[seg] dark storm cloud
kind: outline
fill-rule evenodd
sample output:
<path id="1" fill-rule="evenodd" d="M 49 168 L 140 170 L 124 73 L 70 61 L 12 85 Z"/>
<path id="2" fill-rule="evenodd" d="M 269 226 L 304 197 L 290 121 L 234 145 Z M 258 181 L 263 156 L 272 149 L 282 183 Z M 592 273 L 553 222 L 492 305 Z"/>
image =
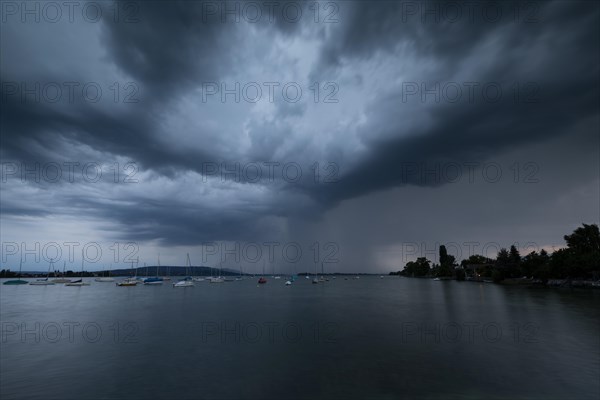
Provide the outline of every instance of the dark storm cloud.
<path id="1" fill-rule="evenodd" d="M 299 2 L 306 17 L 299 23 L 289 23 L 277 12 L 273 23 L 221 22 L 219 13 L 206 16 L 206 5 L 227 3 L 187 1 L 173 2 L 140 2 L 135 24 L 116 23 L 106 13 L 97 33 L 105 62 L 140 86 L 141 104 L 23 103 L 2 88 L 2 161 L 56 161 L 56 157 L 86 160 L 95 151 L 108 159 L 119 156 L 133 160 L 154 179 L 165 178 L 180 185 L 160 200 L 142 184 L 131 192 L 114 194 L 115 202 L 89 198 L 86 184 L 65 196 L 73 214 L 82 210 L 95 219 L 117 222 L 121 236 L 138 240 L 160 239 L 164 244 L 191 244 L 209 240 L 253 239 L 262 233 L 277 234 L 281 218 L 318 220 L 320 214 L 344 200 L 407 185 L 435 187 L 444 184 L 407 173 L 407 163 L 479 162 L 519 147 L 570 134 L 571 126 L 598 113 L 599 5 L 589 2 L 533 2 L 535 9 L 525 8 L 517 21 L 513 11 L 525 3 L 513 2 L 477 3 L 475 11 L 493 3 L 503 9 L 503 17 L 494 23 L 477 11 L 472 18 L 466 13 L 456 22 L 435 19 L 436 7 L 444 7 L 445 2 L 428 2 L 434 11 L 422 20 L 422 2 L 339 2 L 338 24 L 313 25 L 307 2 Z M 317 134 L 294 131 L 311 116 L 311 107 L 303 103 L 276 103 L 269 118 L 236 118 L 241 109 L 220 103 L 213 113 L 204 106 L 182 111 L 187 101 L 193 103 L 202 83 L 243 75 L 246 69 L 269 76 L 276 61 L 266 55 L 278 39 L 291 46 L 296 38 L 319 50 L 309 69 L 310 82 L 352 76 L 352 88 L 369 99 L 358 99 L 367 121 L 356 128 L 362 149 L 344 148 L 351 135 L 327 142 L 319 137 L 319 118 L 337 118 L 336 114 L 321 116 L 308 124 Z M 301 181 L 249 182 L 242 177 L 236 186 L 215 199 L 205 200 L 214 188 L 204 180 L 203 189 L 189 194 L 194 188 L 184 178 L 191 170 L 202 174 L 206 162 L 221 168 L 224 162 L 300 161 L 305 172 Z M 413 96 L 406 102 L 401 87 L 391 82 L 396 80 L 432 83 L 452 81 L 498 82 L 505 92 L 499 102 L 461 99 L 457 103 L 422 101 Z M 86 78 L 84 71 L 74 78 L 69 62 L 62 59 L 47 61 L 35 58 L 38 42 L 33 39 L 28 68 L 35 67 L 29 76 L 18 75 L 22 68 L 14 54 L 3 55 L 2 81 L 35 80 L 64 81 Z M 4 190 L 3 215 L 46 215 L 54 200 L 49 197 L 42 211 L 33 204 L 21 204 L 16 196 Z M 313 161 L 324 158 L 340 165 L 339 181 L 331 185 L 318 183 L 307 173 Z M 390 87 L 371 93 L 363 63 L 390 65 L 391 74 L 380 76 Z M 514 102 L 512 83 L 535 82 L 538 102 Z M 210 116 L 218 122 L 215 134 L 205 120 Z M 233 120 L 240 125 L 227 132 L 225 125 Z M 185 124 L 173 129 L 166 121 Z M 192 203 L 179 200 L 196 195 Z M 243 197 L 254 189 L 259 194 Z M 241 199 L 235 203 L 225 202 L 230 198 Z M 312 149 L 323 153 L 308 156 Z M 230 184 L 216 180 L 219 187 Z M 13 32 L 10 40 L 20 40 Z M 302 62 L 306 54 L 296 55 Z"/>
<path id="2" fill-rule="evenodd" d="M 107 47 L 115 63 L 132 77 L 144 83 L 152 96 L 156 96 L 156 100 L 173 92 L 189 91 L 199 86 L 200 82 L 213 82 L 226 75 L 233 63 L 243 63 L 245 60 L 239 58 L 240 50 L 236 45 L 243 38 L 244 32 L 240 28 L 249 26 L 246 21 L 256 18 L 257 22 L 249 25 L 261 28 L 274 29 L 288 35 L 292 34 L 298 30 L 301 24 L 293 17 L 284 18 L 281 10 L 286 9 L 286 4 L 290 3 L 303 10 L 307 8 L 307 3 L 290 1 L 279 1 L 276 8 L 261 6 L 248 12 L 243 1 L 182 1 L 166 2 L 161 1 L 139 2 L 134 16 L 139 22 L 128 24 L 114 22 L 109 13 L 105 13 L 105 38 Z"/>
<path id="3" fill-rule="evenodd" d="M 231 66 L 241 63 L 239 43 L 243 34 L 239 27 L 247 27 L 243 20 L 235 23 L 235 14 L 222 16 L 223 10 L 237 7 L 240 13 L 243 2 L 187 1 L 169 2 L 152 1 L 136 3 L 135 9 L 129 9 L 119 22 L 108 9 L 122 8 L 132 2 L 122 2 L 124 6 L 104 4 L 101 39 L 111 62 L 133 79 L 139 91 L 139 105 L 115 105 L 109 110 L 103 110 L 88 102 L 78 101 L 73 104 L 34 101 L 24 102 L 17 96 L 7 94 L 8 83 L 21 83 L 9 73 L 19 69 L 14 60 L 8 60 L 2 79 L 5 84 L 0 88 L 2 99 L 3 156 L 7 159 L 46 161 L 53 157 L 44 151 L 53 147 L 60 147 L 62 140 L 73 140 L 91 146 L 96 149 L 133 158 L 145 168 L 152 168 L 170 176 L 176 169 L 202 171 L 204 163 L 221 163 L 226 157 L 211 156 L 200 150 L 188 151 L 179 149 L 175 153 L 158 140 L 162 134 L 158 128 L 163 117 L 172 111 L 171 102 L 200 87 L 203 82 L 217 82 L 231 71 Z M 263 15 L 256 27 L 264 29 L 274 29 L 288 35 L 299 29 L 300 24 L 283 19 L 281 12 L 267 13 L 267 9 L 262 9 Z M 29 88 L 36 81 L 48 82 L 85 81 L 81 76 L 49 74 L 41 69 L 42 76 L 30 76 Z M 282 116 L 287 114 L 302 115 L 302 105 L 285 103 L 278 105 Z M 298 4 L 304 10 L 306 3 L 280 2 L 278 7 L 284 8 L 286 3 Z M 132 23 L 123 23 L 126 14 Z M 36 152 L 37 144 L 42 151 Z"/>
<path id="4" fill-rule="evenodd" d="M 341 27 L 323 47 L 320 68 L 338 67 L 341 59 L 368 58 L 380 50 L 391 51 L 396 39 L 409 39 L 417 53 L 434 55 L 440 72 L 421 81 L 407 77 L 407 81 L 433 89 L 435 82 L 457 82 L 452 77 L 459 75 L 461 63 L 468 56 L 477 56 L 478 46 L 492 35 L 499 35 L 501 39 L 495 42 L 499 56 L 486 61 L 486 53 L 480 53 L 481 60 L 473 59 L 475 74 L 464 80 L 484 84 L 492 83 L 502 88 L 503 94 L 497 102 L 480 97 L 471 103 L 466 93 L 457 103 L 444 100 L 436 104 L 431 95 L 422 104 L 421 114 L 413 118 L 433 119 L 433 127 L 417 127 L 409 136 L 393 133 L 406 125 L 406 121 L 397 116 L 397 111 L 420 100 L 419 95 L 408 97 L 400 91 L 378 98 L 371 108 L 370 123 L 364 130 L 364 143 L 369 149 L 365 158 L 340 180 L 339 184 L 318 191 L 318 196 L 326 202 L 334 202 L 392 187 L 405 185 L 436 186 L 444 183 L 440 179 L 423 179 L 420 171 L 433 168 L 441 163 L 480 163 L 494 155 L 530 143 L 547 140 L 556 135 L 569 134 L 569 128 L 580 121 L 598 114 L 599 74 L 598 58 L 600 14 L 597 5 L 585 2 L 572 4 L 564 2 L 536 3 L 537 22 L 525 24 L 509 16 L 499 23 L 481 21 L 456 25 L 444 23 L 426 24 L 402 14 L 406 10 L 402 4 L 387 3 L 383 5 L 360 2 L 350 14 L 352 23 Z M 526 97 L 515 100 L 513 84 L 530 85 Z M 515 9 L 518 3 L 502 3 L 505 10 Z M 408 24 L 400 23 L 406 17 Z M 391 35 L 387 27 L 394 29 Z"/>
<path id="5" fill-rule="evenodd" d="M 104 21 L 105 25 L 104 40 L 110 55 L 117 66 L 138 81 L 143 83 L 151 99 L 158 101 L 164 100 L 163 95 L 168 97 L 175 91 L 192 89 L 202 80 L 210 81 L 218 79 L 219 75 L 228 70 L 233 49 L 229 45 L 238 33 L 235 24 L 225 25 L 216 20 L 216 16 L 205 17 L 203 2 L 189 1 L 166 2 L 158 1 L 136 3 L 135 23 L 128 24 L 115 22 L 108 13 Z"/>

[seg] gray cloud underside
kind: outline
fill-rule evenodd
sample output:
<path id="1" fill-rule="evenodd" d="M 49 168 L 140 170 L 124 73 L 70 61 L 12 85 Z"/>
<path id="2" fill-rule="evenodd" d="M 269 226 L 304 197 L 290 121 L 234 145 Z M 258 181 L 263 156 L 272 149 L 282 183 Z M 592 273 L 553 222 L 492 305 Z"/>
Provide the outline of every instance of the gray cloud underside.
<path id="1" fill-rule="evenodd" d="M 317 58 L 308 75 L 315 80 L 334 80 L 353 70 L 353 66 L 370 61 L 395 59 L 399 46 L 407 46 L 414 62 L 433 63 L 431 76 L 396 75 L 406 80 L 455 81 L 501 82 L 506 90 L 514 82 L 536 82 L 540 89 L 538 103 L 517 103 L 507 94 L 498 103 L 476 102 L 406 104 L 398 86 L 374 95 L 362 105 L 368 121 L 356 132 L 363 147 L 355 156 L 328 145 L 318 157 L 339 163 L 341 176 L 336 184 L 316 184 L 307 176 L 299 183 L 246 183 L 274 189 L 277 194 L 258 203 L 248 200 L 242 210 L 202 210 L 201 201 L 198 208 L 181 208 L 177 201 L 153 203 L 142 195 L 131 197 L 139 206 L 118 203 L 108 204 L 79 198 L 78 203 L 99 218 L 106 217 L 125 227 L 122 234 L 140 240 L 161 239 L 171 244 L 253 237 L 266 228 L 277 229 L 273 218 L 306 216 L 335 207 L 342 201 L 405 185 L 435 185 L 402 176 L 402 163 L 479 162 L 526 145 L 568 134 L 578 122 L 599 115 L 599 5 L 589 2 L 556 2 L 540 3 L 539 22 L 526 24 L 507 18 L 497 23 L 464 21 L 454 24 L 424 24 L 415 19 L 402 24 L 403 10 L 398 2 L 340 2 L 340 22 L 325 30 L 306 21 L 293 25 L 281 20 L 251 27 L 274 38 L 290 39 L 302 35 L 319 38 Z M 220 80 L 240 70 L 240 63 L 269 63 L 260 59 L 240 59 L 240 54 L 253 54 L 239 47 L 247 33 L 245 24 L 200 23 L 201 2 L 142 3 L 138 24 L 117 24 L 105 19 L 100 28 L 100 41 L 109 64 L 139 84 L 144 94 L 144 105 L 128 107 L 36 103 L 24 104 L 2 91 L 1 154 L 3 161 L 54 161 L 63 148 L 73 152 L 62 156 L 71 159 L 87 155 L 79 146 L 89 147 L 101 153 L 134 160 L 143 170 L 174 179 L 187 171 L 202 172 L 203 163 L 266 161 L 264 156 L 291 160 L 300 143 L 281 151 L 286 141 L 282 139 L 308 111 L 300 106 L 277 105 L 275 122 L 258 122 L 251 126 L 257 132 L 248 151 L 241 151 L 234 142 L 224 142 L 225 152 L 207 142 L 206 146 L 171 146 L 164 138 L 163 119 L 175 113 L 180 100 L 198 89 L 199 82 Z M 42 210 L 20 208 L 17 200 L 3 197 L 2 214 L 43 214 Z M 18 61 L 3 56 L 2 81 L 20 80 Z M 72 79 L 40 64 L 36 74 L 27 79 L 66 81 Z M 415 106 L 411 126 L 417 126 L 407 134 L 405 116 L 396 111 Z M 196 137 L 201 141 L 206 133 L 200 129 Z M 493 51 L 483 45 L 490 41 L 495 44 Z M 396 57 L 400 72 L 403 60 Z M 514 3 L 503 4 L 508 10 Z"/>

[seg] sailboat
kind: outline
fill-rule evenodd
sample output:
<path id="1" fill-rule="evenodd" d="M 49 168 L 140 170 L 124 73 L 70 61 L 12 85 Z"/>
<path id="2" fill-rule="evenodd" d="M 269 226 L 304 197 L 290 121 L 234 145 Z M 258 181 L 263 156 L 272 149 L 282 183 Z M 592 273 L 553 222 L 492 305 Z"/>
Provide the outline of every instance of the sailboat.
<path id="1" fill-rule="evenodd" d="M 201 276 L 194 276 L 193 279 L 193 281 L 200 282 L 205 281 L 205 278 Z M 200 270 L 200 274 L 203 274 L 202 270 Z"/>
<path id="2" fill-rule="evenodd" d="M 265 271 L 264 272 L 265 266 L 264 260 L 263 262 L 263 268 L 262 275 L 264 275 L 260 277 L 258 281 L 258 284 L 265 284 L 267 283 L 267 279 L 264 277 Z"/>
<path id="3" fill-rule="evenodd" d="M 28 284 L 28 281 L 27 281 L 20 279 L 16 279 L 14 280 L 10 280 L 3 283 L 3 285 L 17 285 Z M 18 278 L 22 277 L 21 276 L 22 264 L 22 259 L 21 257 L 20 264 Z"/>
<path id="4" fill-rule="evenodd" d="M 319 278 L 319 282 L 325 282 L 329 280 L 324 277 L 324 270 L 323 263 L 321 263 L 322 274 Z"/>
<path id="5" fill-rule="evenodd" d="M 235 280 L 231 277 L 223 277 L 224 282 L 232 282 Z"/>
<path id="6" fill-rule="evenodd" d="M 210 283 L 221 283 L 225 282 L 225 280 L 222 276 L 222 263 L 220 263 L 219 266 L 219 276 L 217 277 L 211 277 L 210 279 Z"/>
<path id="7" fill-rule="evenodd" d="M 138 282 L 133 276 L 133 259 L 131 262 L 131 269 L 132 277 L 126 279 L 122 281 L 116 283 L 117 286 L 123 286 L 125 287 L 136 286 Z"/>
<path id="8" fill-rule="evenodd" d="M 298 277 L 294 274 L 289 277 L 289 278 L 285 283 L 286 286 L 288 286 L 295 282 L 297 278 Z"/>
<path id="9" fill-rule="evenodd" d="M 243 280 L 242 273 L 242 268 L 240 264 L 240 269 L 239 267 L 240 271 L 239 276 L 235 278 L 235 281 L 241 281 Z"/>
<path id="10" fill-rule="evenodd" d="M 41 285 L 39 286 L 48 285 L 54 285 L 55 283 L 51 281 L 49 281 L 49 276 L 51 268 L 53 268 L 53 259 L 51 259 L 50 262 L 48 270 L 47 277 L 44 279 L 38 279 L 35 281 L 33 281 L 29 282 L 29 285 Z"/>
<path id="11" fill-rule="evenodd" d="M 96 278 L 95 279 L 96 282 L 114 282 L 115 280 L 114 278 L 110 276 L 111 271 L 112 267 L 112 263 L 108 272 L 109 276 L 98 277 Z"/>
<path id="12" fill-rule="evenodd" d="M 136 264 L 135 271 L 135 275 L 132 279 L 136 281 L 138 283 L 143 283 L 143 279 L 137 276 L 139 271 L 138 272 L 139 257 L 137 257 L 135 263 Z"/>
<path id="13" fill-rule="evenodd" d="M 275 265 L 274 262 L 272 266 L 273 274 L 273 278 L 279 280 L 277 279 L 281 279 L 281 277 L 277 275 L 275 275 Z"/>
<path id="14" fill-rule="evenodd" d="M 81 270 L 81 274 L 82 278 L 77 280 L 71 281 L 70 282 L 65 284 L 65 286 L 88 286 L 91 284 L 83 281 L 84 263 L 84 258 L 83 249 L 82 252 L 82 257 Z"/>
<path id="15" fill-rule="evenodd" d="M 318 284 L 319 282 L 317 271 L 317 266 L 315 262 L 315 276 L 312 281 L 312 284 Z"/>
<path id="16" fill-rule="evenodd" d="M 170 269 L 168 266 L 167 269 L 166 276 L 163 276 L 163 281 L 169 281 L 171 280 L 170 275 Z"/>
<path id="17" fill-rule="evenodd" d="M 63 262 L 63 267 L 62 278 L 54 279 L 53 278 L 52 282 L 57 283 L 68 283 L 72 280 L 65 278 L 65 273 L 66 261 Z"/>
<path id="18" fill-rule="evenodd" d="M 195 286 L 195 285 L 191 277 L 192 276 L 186 276 L 185 278 L 175 283 L 173 283 L 173 287 L 191 287 Z M 189 254 L 187 254 L 186 265 L 186 275 L 189 275 L 189 269 L 191 265 Z"/>
<path id="19" fill-rule="evenodd" d="M 149 277 L 143 280 L 144 284 L 145 285 L 159 285 L 163 283 L 163 278 L 158 276 L 159 269 L 160 265 L 160 257 L 158 257 L 158 263 L 156 271 L 156 276 L 154 277 Z"/>

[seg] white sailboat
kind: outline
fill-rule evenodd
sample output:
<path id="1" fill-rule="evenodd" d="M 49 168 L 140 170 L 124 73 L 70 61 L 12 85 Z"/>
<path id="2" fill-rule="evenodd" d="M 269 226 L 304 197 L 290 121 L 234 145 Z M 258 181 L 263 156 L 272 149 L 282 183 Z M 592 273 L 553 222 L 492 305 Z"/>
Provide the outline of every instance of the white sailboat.
<path id="1" fill-rule="evenodd" d="M 28 284 L 28 281 L 27 281 L 20 279 L 21 275 L 22 267 L 22 258 L 21 256 L 20 262 L 19 273 L 17 277 L 19 279 L 17 279 L 6 281 L 2 284 L 4 285 L 19 285 Z"/>
<path id="2" fill-rule="evenodd" d="M 193 281 L 197 282 L 201 282 L 205 281 L 205 278 L 201 276 L 193 276 Z M 201 271 L 200 273 L 202 273 Z"/>
<path id="3" fill-rule="evenodd" d="M 135 263 L 135 274 L 132 279 L 136 281 L 138 283 L 143 283 L 143 279 L 137 276 L 138 274 L 139 257 L 137 257 Z"/>
<path id="4" fill-rule="evenodd" d="M 54 285 L 55 283 L 49 280 L 49 276 L 51 268 L 53 268 L 53 259 L 51 259 L 50 262 L 47 274 L 47 277 L 43 279 L 38 279 L 34 281 L 29 282 L 29 285 L 34 285 L 43 286 L 50 285 Z"/>
<path id="5" fill-rule="evenodd" d="M 115 280 L 114 278 L 110 276 L 110 275 L 112 268 L 112 263 L 108 272 L 109 276 L 99 277 L 95 278 L 95 281 L 98 282 L 114 282 Z"/>
<path id="6" fill-rule="evenodd" d="M 127 287 L 136 286 L 138 282 L 133 276 L 133 259 L 131 262 L 131 271 L 132 277 L 128 278 L 127 278 L 124 280 L 116 283 L 117 286 Z"/>
<path id="7" fill-rule="evenodd" d="M 221 276 L 222 274 L 222 263 L 220 263 L 219 266 L 219 276 L 217 277 L 211 277 L 210 279 L 210 283 L 224 283 L 225 281 L 225 279 Z"/>
<path id="8" fill-rule="evenodd" d="M 328 281 L 329 280 L 324 277 L 324 267 L 322 262 L 321 265 L 322 274 L 319 278 L 319 282 L 323 283 L 324 282 Z"/>
<path id="9" fill-rule="evenodd" d="M 272 263 L 272 268 L 273 274 L 272 276 L 273 278 L 278 280 L 281 279 L 281 276 L 276 275 L 275 272 L 275 265 L 276 264 Z"/>
<path id="10" fill-rule="evenodd" d="M 187 276 L 183 279 L 175 283 L 173 283 L 173 287 L 191 287 L 195 286 L 195 285 L 192 279 L 189 275 L 189 269 L 191 265 L 189 254 L 187 254 L 186 265 L 186 274 Z"/>
<path id="11" fill-rule="evenodd" d="M 90 284 L 89 282 L 85 282 L 83 281 L 84 263 L 84 254 L 82 249 L 82 255 L 81 270 L 81 274 L 82 278 L 77 280 L 71 281 L 69 283 L 65 283 L 65 286 L 89 286 Z"/>
<path id="12" fill-rule="evenodd" d="M 241 281 L 245 279 L 242 276 L 242 268 L 240 264 L 240 269 L 239 267 L 240 271 L 239 276 L 235 278 L 235 281 Z"/>
<path id="13" fill-rule="evenodd" d="M 65 278 L 65 273 L 66 261 L 63 262 L 63 267 L 62 278 L 53 279 L 52 282 L 57 283 L 68 283 L 72 280 Z"/>

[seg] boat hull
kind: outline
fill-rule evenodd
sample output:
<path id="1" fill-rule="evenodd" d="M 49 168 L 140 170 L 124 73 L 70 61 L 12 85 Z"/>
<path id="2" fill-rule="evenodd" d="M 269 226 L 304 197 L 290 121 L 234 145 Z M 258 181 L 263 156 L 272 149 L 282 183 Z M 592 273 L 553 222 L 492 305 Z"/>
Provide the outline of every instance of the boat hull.
<path id="1" fill-rule="evenodd" d="M 181 282 L 173 283 L 173 287 L 192 287 L 194 286 L 193 282 L 187 281 L 179 281 Z"/>
<path id="2" fill-rule="evenodd" d="M 59 283 L 69 283 L 72 281 L 69 279 L 64 279 L 60 278 L 58 279 L 54 279 L 50 282 Z"/>
<path id="3" fill-rule="evenodd" d="M 27 284 L 30 282 L 23 280 L 11 280 L 3 283 L 3 285 L 20 285 Z"/>
<path id="4" fill-rule="evenodd" d="M 114 278 L 110 278 L 106 277 L 108 278 L 96 278 L 95 281 L 98 282 L 114 282 L 115 280 Z"/>

